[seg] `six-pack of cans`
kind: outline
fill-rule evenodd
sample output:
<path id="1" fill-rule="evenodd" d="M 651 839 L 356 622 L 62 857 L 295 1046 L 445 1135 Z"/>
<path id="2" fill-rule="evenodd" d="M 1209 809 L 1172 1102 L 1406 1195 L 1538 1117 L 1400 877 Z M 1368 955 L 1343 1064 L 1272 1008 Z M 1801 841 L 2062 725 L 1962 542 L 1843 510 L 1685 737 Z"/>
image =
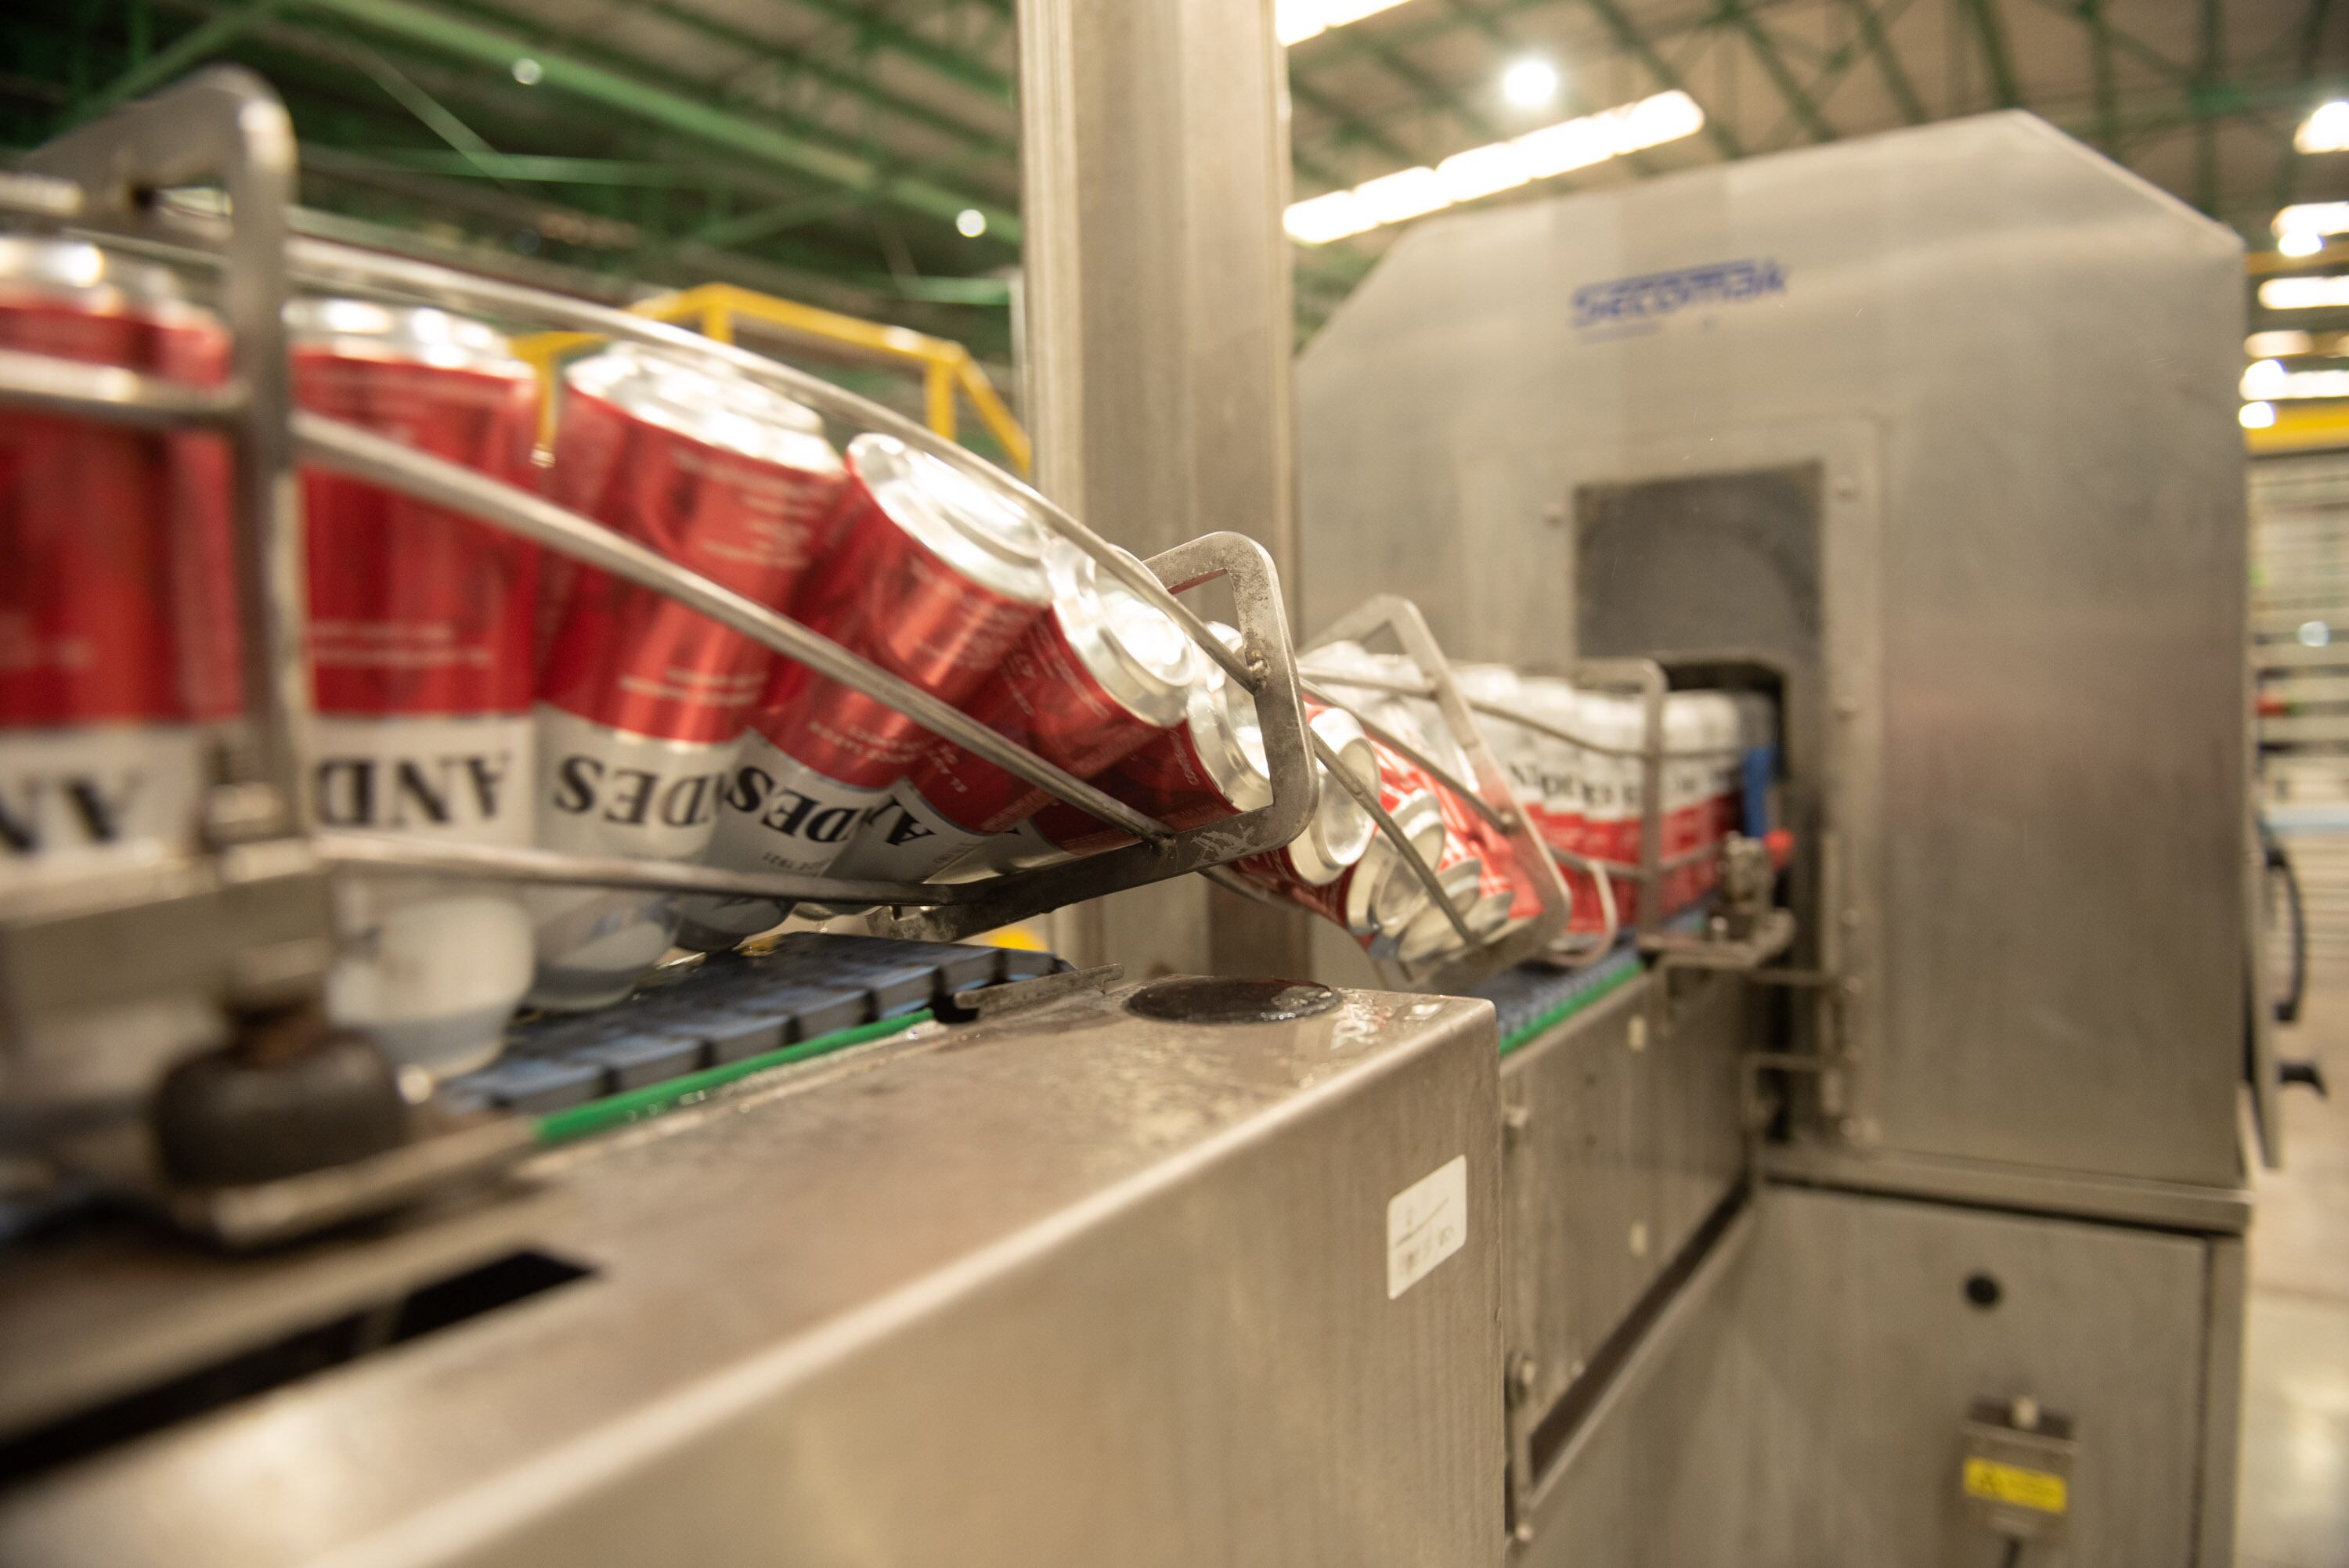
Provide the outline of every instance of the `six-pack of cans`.
<path id="1" fill-rule="evenodd" d="M 316 716 L 307 813 L 325 830 L 901 883 L 969 878 L 1105 852 L 1133 841 L 890 706 L 784 657 L 661 593 L 566 559 L 486 522 L 347 475 L 304 470 L 308 653 Z M 1150 818 L 1185 830 L 1264 807 L 1273 791 L 1254 699 L 1162 609 L 1066 539 L 1019 497 L 881 432 L 834 445 L 815 412 L 717 360 L 614 345 L 564 369 L 550 450 L 539 448 L 541 381 L 491 324 L 427 306 L 304 296 L 287 315 L 295 403 L 552 501 L 816 633 Z M 165 857 L 191 847 L 218 737 L 241 707 L 230 456 L 224 438 L 10 413 L 0 438 L 0 872 Z M 344 949 L 328 985 L 331 1009 L 402 1060 L 450 1073 L 488 1058 L 514 1007 L 590 1008 L 623 996 L 675 944 L 714 951 L 775 926 L 790 911 L 780 901 L 398 873 L 340 879 Z M 1472 774 L 1425 699 L 1375 696 L 1361 711 L 1438 766 L 1433 772 L 1373 738 L 1347 708 L 1309 702 L 1319 794 L 1303 833 L 1237 871 L 1408 964 L 1437 958 L 1531 913 L 1536 896 L 1506 837 L 1454 787 Z M 0 239 L 0 346 L 209 386 L 226 375 L 226 335 L 171 271 L 74 241 Z M 1485 730 L 1547 843 L 1600 862 L 1636 860 L 1641 779 L 1621 751 L 1577 749 L 1563 732 L 1618 738 L 1622 717 L 1595 695 L 1490 665 L 1463 673 L 1463 686 L 1504 717 Z M 1674 758 L 1661 782 L 1669 844 L 1696 849 L 1727 825 L 1737 714 L 1722 699 L 1675 696 L 1665 714 Z M 1341 644 L 1308 661 L 1322 676 L 1396 674 L 1385 656 Z M 1701 897 L 1710 863 L 1692 857 L 1666 882 L 1667 903 Z M 1355 799 L 1371 792 L 1454 912 Z"/>

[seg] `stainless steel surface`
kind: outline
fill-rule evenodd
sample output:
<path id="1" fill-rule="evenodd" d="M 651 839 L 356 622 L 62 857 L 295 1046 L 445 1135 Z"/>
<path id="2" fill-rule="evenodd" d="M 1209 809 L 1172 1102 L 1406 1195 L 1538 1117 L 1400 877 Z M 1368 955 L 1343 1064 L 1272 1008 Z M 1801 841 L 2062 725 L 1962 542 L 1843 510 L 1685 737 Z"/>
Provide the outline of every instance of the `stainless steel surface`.
<path id="1" fill-rule="evenodd" d="M 2246 1188 L 2106 1177 L 2060 1170 L 1915 1155 L 1890 1150 L 1852 1150 L 1816 1143 L 1770 1144 L 1764 1152 L 1764 1168 L 1775 1180 L 1911 1197 L 1932 1197 L 2054 1216 L 2068 1216 L 2220 1234 L 2240 1234 L 2251 1226 L 2253 1212 L 2252 1193 Z"/>
<path id="2" fill-rule="evenodd" d="M 1786 739 L 1806 855 L 1797 961 L 1852 976 L 1835 1041 L 1822 1024 L 1803 1044 L 1857 1052 L 1807 1108 L 1827 1135 L 1920 1155 L 2233 1189 L 2243 1016 L 2243 540 L 2240 433 L 2229 426 L 2242 335 L 2240 246 L 2232 236 L 2024 115 L 2002 114 L 1416 224 L 1306 349 L 1298 376 L 1306 624 L 1402 582 L 1455 655 L 1562 666 L 1578 652 L 1700 653 L 1732 642 L 1785 656 L 1790 682 Z M 1639 332 L 1576 324 L 1576 289 L 1742 257 L 1775 265 L 1783 290 L 1656 315 Z M 1588 513 L 1635 491 L 1656 521 L 1656 555 L 1619 554 L 1637 574 L 1577 584 Z M 1595 601 L 1612 643 L 1578 636 L 1577 621 Z"/>
<path id="3" fill-rule="evenodd" d="M 1500 1177 L 1494 1023 L 1481 1002 L 1358 994 L 1310 1020 L 1206 1029 L 1150 1022 L 1098 995 L 934 1035 L 802 1091 L 785 1081 L 549 1155 L 533 1168 L 567 1200 L 524 1239 L 595 1274 L 191 1422 L 0 1497 L 0 1560 L 49 1563 L 1411 1563 L 1494 1562 L 1500 1549 Z M 1464 1245 L 1398 1295 L 1390 1277 L 1391 1199 L 1457 1159 L 1466 1161 Z"/>
<path id="4" fill-rule="evenodd" d="M 1037 448 L 1039 488 L 1145 556 L 1212 529 L 1236 529 L 1260 541 L 1275 562 L 1292 616 L 1297 589 L 1291 419 L 1291 245 L 1280 225 L 1288 193 L 1286 75 L 1268 0 L 1127 0 L 1107 6 L 1068 0 L 1023 0 L 1019 8 L 1027 419 Z M 1077 963 L 1123 960 L 1133 972 L 1301 973 L 1304 915 L 1242 902 L 1191 881 L 1074 908 L 1054 918 L 1053 946 Z"/>
<path id="5" fill-rule="evenodd" d="M 2235 1482 L 2232 1443 L 2205 1440 L 2206 1368 L 2240 1358 L 2240 1325 L 2205 1310 L 2206 1293 L 2224 1290 L 2230 1243 L 1856 1195 L 1765 1188 L 1756 1235 L 1650 1377 L 1543 1496 L 1522 1562 L 1540 1567 L 1600 1562 L 1633 1568 L 1816 1568 L 1822 1564 L 1996 1564 L 2002 1547 L 1968 1521 L 1957 1499 L 1959 1424 L 1973 1398 L 2028 1395 L 2075 1418 L 2081 1440 L 2068 1545 L 2046 1558 L 2072 1568 L 2219 1568 L 2230 1559 L 2212 1533 Z M 1963 1284 L 1977 1271 L 1998 1280 L 1997 1305 L 1973 1305 Z"/>
<path id="6" fill-rule="evenodd" d="M 1745 1155 L 1738 1114 L 1738 1054 L 1750 1044 L 1754 1002 L 1750 989 L 1730 976 L 1694 976 L 1672 983 L 1680 993 L 1668 1022 L 1657 1026 L 1656 991 L 1667 983 L 1651 974 L 1630 983 L 1506 1057 L 1502 1066 L 1502 1096 L 1511 1121 L 1505 1160 L 1509 1262 L 1506 1338 L 1511 1356 L 1529 1358 L 1533 1370 L 1512 1408 L 1513 1431 L 1537 1424 L 1581 1377 L 1595 1353 L 1698 1229 L 1744 1177 Z"/>

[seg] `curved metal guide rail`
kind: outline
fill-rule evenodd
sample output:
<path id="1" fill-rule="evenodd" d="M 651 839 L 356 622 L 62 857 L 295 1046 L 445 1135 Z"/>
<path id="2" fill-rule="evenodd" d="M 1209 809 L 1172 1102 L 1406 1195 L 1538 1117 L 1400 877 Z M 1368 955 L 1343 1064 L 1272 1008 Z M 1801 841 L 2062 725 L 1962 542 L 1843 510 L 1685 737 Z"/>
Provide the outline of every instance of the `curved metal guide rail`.
<path id="1" fill-rule="evenodd" d="M 1374 738 L 1422 769 L 1502 832 L 1534 889 L 1540 908 L 1483 936 L 1472 932 L 1444 892 L 1437 871 L 1409 841 L 1381 806 L 1376 789 L 1361 786 L 1331 758 L 1328 772 L 1353 794 L 1438 908 L 1444 913 L 1462 945 L 1425 964 L 1411 965 L 1394 957 L 1376 960 L 1392 980 L 1410 988 L 1460 991 L 1501 970 L 1542 956 L 1566 960 L 1602 955 L 1612 944 L 1612 925 L 1598 943 L 1562 948 L 1571 908 L 1568 890 L 1473 717 L 1475 711 L 1454 680 L 1449 663 L 1415 603 L 1402 596 L 1380 594 L 1337 619 L 1308 645 L 1391 640 L 1419 668 L 1426 682 L 1407 694 L 1432 699 L 1475 777 L 1464 780 L 1410 741 L 1355 709 L 1343 682 L 1306 677 L 1307 690 L 1318 700 L 1349 710 Z"/>
<path id="2" fill-rule="evenodd" d="M 1274 565 L 1260 545 L 1235 532 L 1208 535 L 1143 563 L 1120 552 L 1028 486 L 916 422 L 792 366 L 657 321 L 419 262 L 288 235 L 295 147 L 282 104 L 256 76 L 218 67 L 61 138 L 26 159 L 25 174 L 0 184 L 0 208 L 21 222 L 168 247 L 220 267 L 222 315 L 234 344 L 228 383 L 201 391 L 122 369 L 0 352 L 0 405 L 146 428 L 209 428 L 225 431 L 236 449 L 239 590 L 247 624 L 243 740 L 222 763 L 237 810 L 211 812 L 211 840 L 299 840 L 321 863 L 357 872 L 422 869 L 512 881 L 630 886 L 894 906 L 898 934 L 945 940 L 1071 903 L 1277 848 L 1301 830 L 1316 795 L 1290 640 Z M 293 407 L 283 307 L 295 285 L 430 304 L 533 326 L 568 328 L 722 364 L 853 429 L 883 431 L 1017 500 L 1173 621 L 1256 701 L 1273 789 L 1270 805 L 1212 825 L 1175 832 L 794 621 L 548 500 L 353 426 Z M 928 730 L 1137 838 L 1127 849 L 967 883 L 897 883 L 735 872 L 678 862 L 605 859 L 312 830 L 305 794 L 311 713 L 297 463 L 347 474 L 461 512 L 676 600 L 767 648 L 905 712 Z M 1219 578 L 1227 583 L 1241 645 L 1229 649 L 1177 594 Z M 219 218 L 156 200 L 160 190 L 207 181 L 225 187 L 231 215 Z"/>

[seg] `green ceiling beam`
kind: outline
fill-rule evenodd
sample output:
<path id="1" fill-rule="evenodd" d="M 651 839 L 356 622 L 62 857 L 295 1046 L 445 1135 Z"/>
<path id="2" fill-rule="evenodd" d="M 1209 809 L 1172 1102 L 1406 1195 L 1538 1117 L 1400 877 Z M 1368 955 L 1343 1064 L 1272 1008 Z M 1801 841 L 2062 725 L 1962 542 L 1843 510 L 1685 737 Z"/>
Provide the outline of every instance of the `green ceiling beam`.
<path id="1" fill-rule="evenodd" d="M 1791 111 L 1810 134 L 1814 141 L 1824 142 L 1836 139 L 1838 134 L 1815 98 L 1796 80 L 1771 36 L 1750 13 L 1733 0 L 1723 0 L 1723 14 L 1747 39 L 1755 57 Z"/>
<path id="2" fill-rule="evenodd" d="M 853 27 L 877 50 L 896 54 L 938 76 L 1007 104 L 1015 100 L 1014 84 L 1009 76 L 957 49 L 929 39 L 895 22 L 874 14 L 869 5 L 848 0 L 790 0 L 797 8 Z"/>
<path id="3" fill-rule="evenodd" d="M 1971 23 L 1995 102 L 2005 108 L 2023 107 L 2023 100 L 2002 22 L 1996 7 L 1996 0 L 1964 0 L 1964 9 Z"/>
<path id="4" fill-rule="evenodd" d="M 1916 86 L 1889 44 L 1882 13 L 1865 0 L 1842 0 L 1853 15 L 1857 32 L 1907 124 L 1922 125 L 1930 117 Z"/>
<path id="5" fill-rule="evenodd" d="M 2121 155 L 2116 85 L 2114 66 L 2114 36 L 2104 9 L 2105 0 L 2079 0 L 2077 14 L 2090 29 L 2092 87 L 2095 107 L 2094 140 L 2107 156 L 2116 159 Z"/>
<path id="6" fill-rule="evenodd" d="M 1585 4 L 1602 21 L 1620 49 L 1635 57 L 1665 88 L 1688 90 L 1680 74 L 1661 56 L 1649 37 L 1633 24 L 1615 0 L 1585 0 Z M 1706 115 L 1705 133 L 1724 160 L 1744 157 L 1745 150 L 1738 138 L 1713 115 Z"/>
<path id="7" fill-rule="evenodd" d="M 1017 145 L 1008 139 L 936 108 L 933 104 L 883 88 L 854 72 L 830 65 L 808 50 L 780 46 L 724 22 L 665 0 L 634 0 L 631 8 L 788 70 L 798 72 L 847 93 L 876 109 L 956 138 L 972 147 L 1016 162 Z"/>
<path id="8" fill-rule="evenodd" d="M 2197 125 L 2195 141 L 2195 204 L 2207 215 L 2216 216 L 2224 210 L 2218 142 L 2218 121 L 2209 119 Z M 2199 0 L 2199 21 L 2196 68 L 2196 88 L 2202 91 L 2223 77 L 2226 67 L 2224 26 L 2220 0 Z"/>
<path id="9" fill-rule="evenodd" d="M 892 172 L 869 158 L 844 152 L 565 53 L 406 0 L 299 0 L 303 8 L 481 65 L 507 70 L 517 57 L 531 56 L 543 68 L 539 88 L 566 94 L 809 179 L 877 198 L 912 212 L 949 223 L 967 207 L 985 213 L 991 234 L 1016 244 L 1020 232 L 1019 215 L 984 199 L 945 188 L 926 179 Z"/>
<path id="10" fill-rule="evenodd" d="M 518 154 L 493 152 L 472 158 L 453 150 L 403 148 L 348 148 L 344 150 L 388 168 L 440 177 L 483 177 L 528 183 L 676 187 L 702 183 L 702 172 L 653 160 Z"/>
<path id="11" fill-rule="evenodd" d="M 68 116 L 56 128 L 60 130 L 144 95 L 206 60 L 284 8 L 288 0 L 247 0 L 246 4 L 212 16 L 160 53 L 150 53 L 134 38 L 132 52 L 136 64 L 103 87 L 78 98 Z"/>
<path id="12" fill-rule="evenodd" d="M 2154 72 L 2181 85 L 2191 84 L 2196 73 L 2192 67 L 2171 58 L 2144 40 L 2115 24 L 2106 7 L 2109 0 L 2037 0 L 2041 9 L 2085 23 L 2094 28 L 2107 46 L 2127 54 Z"/>

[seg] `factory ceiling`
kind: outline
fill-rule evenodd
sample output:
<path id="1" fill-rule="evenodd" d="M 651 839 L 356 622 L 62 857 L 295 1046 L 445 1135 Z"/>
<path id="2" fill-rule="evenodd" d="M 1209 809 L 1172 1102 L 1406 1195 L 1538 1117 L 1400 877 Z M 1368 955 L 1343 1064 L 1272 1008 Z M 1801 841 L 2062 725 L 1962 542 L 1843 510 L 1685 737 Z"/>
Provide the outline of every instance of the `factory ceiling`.
<path id="1" fill-rule="evenodd" d="M 255 67 L 285 93 L 305 142 L 304 200 L 330 224 L 594 292 L 723 280 L 947 332 L 997 356 L 1008 347 L 1007 283 L 1019 238 L 1013 0 L 14 0 L 0 16 L 0 134 L 18 149 L 211 59 Z M 1407 0 L 1290 46 L 1296 191 L 1300 200 L 1419 167 L 1555 122 L 1678 90 L 1702 109 L 1701 129 L 1483 200 L 1579 190 L 2006 106 L 2031 108 L 2270 250 L 2271 217 L 2289 203 L 2349 198 L 2349 153 L 2298 153 L 2293 132 L 2320 102 L 2349 96 L 2349 0 Z M 1299 322 L 1309 330 L 1366 272 L 1397 224 L 1297 250 Z M 1532 59 L 1534 89 L 1508 72 Z"/>

